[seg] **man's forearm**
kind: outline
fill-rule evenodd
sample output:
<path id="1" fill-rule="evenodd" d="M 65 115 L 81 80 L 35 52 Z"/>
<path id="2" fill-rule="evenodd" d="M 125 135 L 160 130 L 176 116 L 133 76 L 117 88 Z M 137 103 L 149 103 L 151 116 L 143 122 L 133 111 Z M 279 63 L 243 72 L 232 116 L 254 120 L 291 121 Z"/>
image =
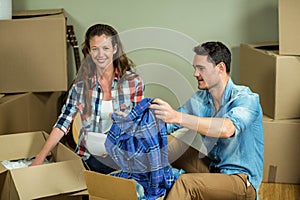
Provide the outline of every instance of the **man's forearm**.
<path id="1" fill-rule="evenodd" d="M 234 125 L 230 119 L 226 118 L 205 118 L 186 114 L 182 113 L 181 115 L 181 119 L 178 120 L 178 124 L 189 129 L 197 132 L 203 135 L 214 137 L 224 138 L 228 138 L 234 135 L 235 129 Z"/>

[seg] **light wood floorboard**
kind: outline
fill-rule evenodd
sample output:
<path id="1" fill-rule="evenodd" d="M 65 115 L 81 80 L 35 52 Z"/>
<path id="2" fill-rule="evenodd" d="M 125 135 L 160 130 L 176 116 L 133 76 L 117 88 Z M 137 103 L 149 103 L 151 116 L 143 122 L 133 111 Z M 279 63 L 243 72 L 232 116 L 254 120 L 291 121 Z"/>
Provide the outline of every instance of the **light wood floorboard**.
<path id="1" fill-rule="evenodd" d="M 300 183 L 299 185 L 293 184 L 289 184 L 269 183 L 262 183 L 259 192 L 259 196 L 261 200 L 300 200 Z"/>

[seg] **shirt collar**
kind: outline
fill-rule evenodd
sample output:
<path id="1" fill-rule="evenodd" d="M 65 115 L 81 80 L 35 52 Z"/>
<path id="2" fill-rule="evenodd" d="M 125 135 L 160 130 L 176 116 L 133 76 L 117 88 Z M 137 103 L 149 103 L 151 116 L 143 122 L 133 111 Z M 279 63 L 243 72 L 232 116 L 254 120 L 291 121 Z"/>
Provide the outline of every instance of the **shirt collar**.
<path id="1" fill-rule="evenodd" d="M 93 77 L 91 79 L 91 88 L 93 88 L 97 86 L 100 87 L 100 83 L 98 81 L 97 73 L 94 73 Z M 118 83 L 119 78 L 119 76 L 118 78 L 119 73 L 117 68 L 115 68 L 115 72 L 113 82 L 113 87 L 116 83 L 117 81 Z"/>
<path id="2" fill-rule="evenodd" d="M 221 103 L 223 106 L 223 102 L 228 102 L 231 96 L 231 94 L 232 88 L 234 84 L 231 78 L 230 77 L 226 85 L 222 99 L 222 103 Z M 208 90 L 206 90 L 207 100 L 206 104 L 207 102 L 207 104 L 211 103 L 213 106 L 213 103 L 211 95 Z"/>
<path id="3" fill-rule="evenodd" d="M 231 92 L 234 85 L 234 84 L 231 78 L 230 77 L 225 88 L 222 100 L 222 105 L 223 103 L 224 102 L 228 102 L 231 97 Z"/>

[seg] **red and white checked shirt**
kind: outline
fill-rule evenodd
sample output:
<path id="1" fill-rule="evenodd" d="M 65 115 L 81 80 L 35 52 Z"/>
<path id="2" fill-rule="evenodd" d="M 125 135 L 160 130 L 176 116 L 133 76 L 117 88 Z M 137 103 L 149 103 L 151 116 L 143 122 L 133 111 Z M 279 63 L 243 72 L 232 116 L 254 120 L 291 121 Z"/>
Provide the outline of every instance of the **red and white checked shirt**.
<path id="1" fill-rule="evenodd" d="M 101 133 L 102 129 L 100 121 L 101 119 L 101 112 L 102 96 L 103 92 L 97 78 L 96 74 L 88 80 L 91 85 L 89 93 L 91 98 L 92 111 L 90 116 L 83 115 L 83 110 L 85 105 L 83 97 L 83 81 L 80 81 L 73 84 L 69 92 L 67 100 L 65 104 L 62 109 L 61 113 L 54 127 L 59 128 L 67 134 L 70 128 L 70 125 L 74 118 L 77 112 L 80 112 L 82 122 L 82 126 L 80 130 L 77 147 L 76 146 L 75 152 L 85 160 L 89 158 L 90 155 L 86 147 L 86 132 L 97 132 Z M 121 78 L 118 77 L 118 73 L 116 70 L 112 85 L 112 97 L 113 107 L 114 111 L 122 111 L 128 114 L 134 106 L 138 104 L 143 98 L 144 88 L 144 84 L 140 76 L 139 76 L 133 72 L 129 71 Z"/>

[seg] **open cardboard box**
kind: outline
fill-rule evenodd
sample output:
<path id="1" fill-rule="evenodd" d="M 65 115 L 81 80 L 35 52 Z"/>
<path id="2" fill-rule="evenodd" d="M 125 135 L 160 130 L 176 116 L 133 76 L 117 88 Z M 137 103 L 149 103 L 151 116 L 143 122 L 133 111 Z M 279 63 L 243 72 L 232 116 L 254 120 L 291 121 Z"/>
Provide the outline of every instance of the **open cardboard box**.
<path id="1" fill-rule="evenodd" d="M 42 165 L 8 170 L 0 162 L 0 200 L 17 200 L 40 199 L 72 199 L 79 197 L 71 194 L 86 190 L 85 180 L 83 175 L 84 167 L 80 157 L 78 156 L 71 150 L 62 144 L 60 142 L 53 150 L 50 155 L 52 162 Z M 7 160 L 17 160 L 27 158 L 31 158 L 37 155 L 46 141 L 48 134 L 42 131 L 38 131 L 36 132 L 31 132 L 2 135 L 0 137 L 0 161 Z"/>
<path id="2" fill-rule="evenodd" d="M 300 81 L 299 77 L 300 71 L 300 56 L 282 56 L 278 54 L 278 49 L 279 47 L 277 43 L 257 43 L 255 44 L 241 44 L 240 61 L 240 84 L 248 86 L 255 92 L 259 94 L 261 104 L 264 114 L 274 119 L 287 119 L 300 118 L 300 88 L 299 90 Z"/>
<path id="3" fill-rule="evenodd" d="M 89 200 L 138 200 L 137 194 L 136 191 L 136 182 L 132 180 L 106 175 L 91 171 L 85 170 L 84 173 L 85 178 L 89 195 Z"/>
<path id="4" fill-rule="evenodd" d="M 136 188 L 136 182 L 133 180 L 103 174 L 87 170 L 85 170 L 84 173 L 85 178 L 87 186 L 87 188 L 89 196 L 89 200 L 138 200 L 138 198 Z M 165 197 L 161 197 L 156 200 L 163 200 L 164 198 Z"/>
<path id="5" fill-rule="evenodd" d="M 38 10 L 13 12 L 13 19 L 9 20 L 0 20 L 0 68 L 0 93 L 35 92 L 60 91 L 65 91 L 68 89 L 67 68 L 66 20 L 62 9 L 53 9 L 51 10 Z"/>

